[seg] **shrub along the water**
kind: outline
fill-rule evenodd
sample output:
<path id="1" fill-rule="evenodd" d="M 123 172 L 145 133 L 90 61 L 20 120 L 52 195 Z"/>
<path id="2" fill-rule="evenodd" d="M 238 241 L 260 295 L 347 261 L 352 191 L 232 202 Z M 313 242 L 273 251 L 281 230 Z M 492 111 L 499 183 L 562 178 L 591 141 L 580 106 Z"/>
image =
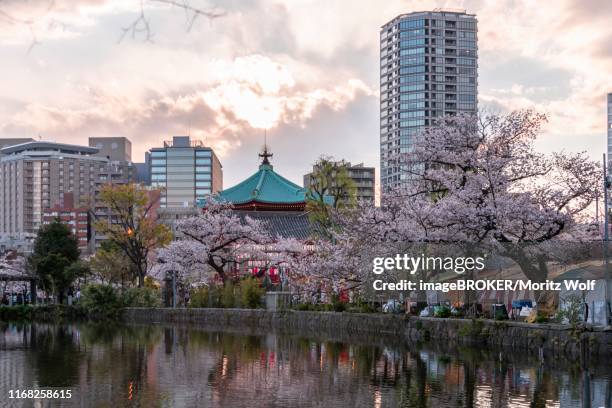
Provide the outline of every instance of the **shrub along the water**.
<path id="1" fill-rule="evenodd" d="M 115 319 L 119 318 L 123 307 L 161 307 L 161 295 L 158 289 L 146 287 L 142 288 L 131 288 L 122 290 L 106 284 L 90 284 L 83 289 L 81 298 L 78 304 L 70 306 L 58 304 L 36 305 L 0 306 L 0 320 L 8 321 L 17 320 L 44 320 L 42 321 L 69 319 L 90 319 L 94 320 Z"/>
<path id="2" fill-rule="evenodd" d="M 161 295 L 158 289 L 146 287 L 140 288 L 130 288 L 123 290 L 118 289 L 106 284 L 91 284 L 85 287 L 82 295 L 81 304 L 90 314 L 109 317 L 116 317 L 120 312 L 121 308 L 128 307 L 157 307 L 161 306 Z"/>
<path id="3" fill-rule="evenodd" d="M 247 278 L 240 281 L 236 284 L 229 282 L 222 286 L 210 286 L 193 289 L 190 293 L 189 307 L 194 308 L 205 308 L 209 307 L 214 308 L 259 308 L 263 306 L 262 300 L 265 293 L 265 290 L 255 278 Z"/>

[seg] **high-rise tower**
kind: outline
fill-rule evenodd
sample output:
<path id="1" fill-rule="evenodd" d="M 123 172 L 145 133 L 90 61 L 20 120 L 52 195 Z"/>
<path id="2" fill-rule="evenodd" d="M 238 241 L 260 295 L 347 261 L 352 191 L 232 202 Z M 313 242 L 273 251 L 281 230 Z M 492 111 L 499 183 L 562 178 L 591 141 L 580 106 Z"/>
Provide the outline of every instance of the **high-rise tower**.
<path id="1" fill-rule="evenodd" d="M 414 136 L 423 128 L 434 123 L 437 118 L 464 112 L 477 113 L 477 16 L 462 11 L 442 9 L 431 11 L 402 14 L 382 26 L 380 33 L 380 126 L 381 186 L 383 190 L 399 185 L 410 176 L 392 160 L 399 153 L 409 153 Z"/>

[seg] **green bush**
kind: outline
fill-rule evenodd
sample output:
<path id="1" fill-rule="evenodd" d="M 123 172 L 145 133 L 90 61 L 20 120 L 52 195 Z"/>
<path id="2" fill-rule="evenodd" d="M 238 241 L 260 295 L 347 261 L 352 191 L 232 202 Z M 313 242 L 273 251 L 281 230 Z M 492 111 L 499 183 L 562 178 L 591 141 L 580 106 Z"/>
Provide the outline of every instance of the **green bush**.
<path id="1" fill-rule="evenodd" d="M 261 287 L 259 281 L 252 278 L 248 278 L 241 281 L 240 286 L 242 306 L 251 309 L 258 308 L 262 306 L 262 298 L 265 293 L 265 289 Z"/>
<path id="2" fill-rule="evenodd" d="M 234 286 L 231 282 L 227 282 L 223 287 L 221 291 L 221 303 L 222 307 L 227 308 L 232 308 L 236 307 L 236 298 L 235 293 Z"/>
<path id="3" fill-rule="evenodd" d="M 190 298 L 188 306 L 191 308 L 204 308 L 209 306 L 209 294 L 210 292 L 208 287 L 200 287 L 190 291 Z"/>
<path id="4" fill-rule="evenodd" d="M 578 295 L 573 294 L 568 296 L 564 299 L 562 299 L 565 307 L 562 308 L 560 307 L 556 314 L 555 319 L 560 323 L 566 322 L 572 325 L 575 325 L 581 322 L 584 303 L 582 297 Z"/>
<path id="5" fill-rule="evenodd" d="M 331 310 L 335 311 L 336 312 L 344 312 L 346 309 L 346 304 L 340 300 L 339 296 L 335 294 L 333 294 L 331 298 Z"/>
<path id="6" fill-rule="evenodd" d="M 295 306 L 295 309 L 299 311 L 307 311 L 312 310 L 312 307 L 313 305 L 309 303 L 300 303 Z"/>
<path id="7" fill-rule="evenodd" d="M 34 307 L 27 305 L 4 306 L 0 306 L 0 320 L 6 320 L 4 321 L 15 320 L 28 320 L 32 318 L 33 312 Z"/>
<path id="8" fill-rule="evenodd" d="M 534 322 L 537 323 L 545 323 L 549 322 L 549 318 L 548 316 L 538 312 Z"/>
<path id="9" fill-rule="evenodd" d="M 112 313 L 122 307 L 122 303 L 115 289 L 111 285 L 101 284 L 91 284 L 86 286 L 82 292 L 80 303 L 85 309 L 92 313 L 96 313 L 105 314 Z"/>
<path id="10" fill-rule="evenodd" d="M 161 306 L 161 294 L 159 290 L 153 287 L 145 287 L 141 288 L 129 288 L 123 291 L 120 296 L 120 302 L 123 307 L 145 307 L 152 308 Z"/>
<path id="11" fill-rule="evenodd" d="M 440 318 L 447 318 L 451 316 L 451 311 L 449 307 L 445 306 L 439 306 L 441 307 L 436 307 L 434 312 L 434 316 Z"/>

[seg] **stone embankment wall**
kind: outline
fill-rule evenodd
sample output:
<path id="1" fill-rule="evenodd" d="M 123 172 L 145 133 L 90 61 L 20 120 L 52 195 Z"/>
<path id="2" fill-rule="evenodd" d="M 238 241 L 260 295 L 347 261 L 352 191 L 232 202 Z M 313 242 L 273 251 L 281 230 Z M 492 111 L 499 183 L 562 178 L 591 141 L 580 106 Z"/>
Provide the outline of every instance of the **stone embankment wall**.
<path id="1" fill-rule="evenodd" d="M 612 331 L 587 327 L 576 328 L 554 324 L 533 324 L 518 322 L 504 321 L 407 317 L 403 315 L 295 311 L 291 310 L 272 312 L 265 310 L 231 309 L 159 309 L 127 308 L 122 317 L 128 323 L 160 324 L 179 323 L 196 325 L 212 329 L 235 330 L 270 331 L 281 334 L 296 334 L 304 336 L 318 336 L 325 334 L 346 339 L 354 337 L 372 337 L 410 343 L 418 342 L 453 343 L 457 345 L 473 345 L 527 350 L 531 352 L 587 358 L 612 357 Z"/>

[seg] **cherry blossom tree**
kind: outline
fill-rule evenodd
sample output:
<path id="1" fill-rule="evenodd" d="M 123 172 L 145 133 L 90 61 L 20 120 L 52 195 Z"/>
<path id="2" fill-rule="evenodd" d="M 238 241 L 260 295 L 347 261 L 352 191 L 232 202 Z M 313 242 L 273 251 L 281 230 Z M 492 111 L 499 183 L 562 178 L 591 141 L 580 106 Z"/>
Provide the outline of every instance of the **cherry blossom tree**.
<path id="1" fill-rule="evenodd" d="M 0 254 L 0 279 L 2 282 L 2 290 L 0 291 L 0 295 L 7 291 L 12 292 L 22 289 L 23 285 L 23 282 L 13 281 L 9 281 L 5 279 L 1 279 L 2 277 L 9 278 L 7 277 L 16 278 L 24 277 L 24 281 L 31 276 L 30 275 L 27 270 L 27 262 L 25 258 L 14 251 L 6 251 Z"/>
<path id="2" fill-rule="evenodd" d="M 594 237 L 585 218 L 585 211 L 601 193 L 599 183 L 601 172 L 598 164 L 590 160 L 584 152 L 571 154 L 562 152 L 546 155 L 535 150 L 534 142 L 546 121 L 546 116 L 530 110 L 521 110 L 502 116 L 461 116 L 446 118 L 439 124 L 428 129 L 416 141 L 414 151 L 399 160 L 406 162 L 413 181 L 406 188 L 406 200 L 419 202 L 419 206 L 409 216 L 419 218 L 424 214 L 429 215 L 423 225 L 423 232 L 431 232 L 433 240 L 440 242 L 463 242 L 493 247 L 500 255 L 509 257 L 519 265 L 528 279 L 540 282 L 548 277 L 547 261 L 552 257 L 551 246 L 546 244 L 554 240 L 562 242 L 582 241 Z"/>
<path id="3" fill-rule="evenodd" d="M 485 251 L 509 258 L 516 262 L 528 279 L 540 282 L 548 278 L 549 262 L 559 260 L 573 253 L 567 249 L 595 237 L 587 218 L 586 211 L 600 193 L 599 185 L 600 167 L 583 153 L 572 154 L 561 152 L 548 155 L 535 151 L 534 142 L 546 121 L 546 116 L 530 110 L 522 110 L 503 116 L 463 116 L 447 117 L 415 138 L 411 152 L 393 158 L 404 171 L 408 180 L 401 188 L 383 192 L 381 208 L 362 206 L 352 211 L 334 212 L 334 223 L 339 228 L 330 241 L 319 241 L 312 251 L 293 257 L 293 273 L 306 280 L 342 280 L 361 287 L 372 278 L 372 258 L 410 252 L 447 250 L 451 247 L 463 251 L 463 256 Z M 401 276 L 386 276 L 390 279 Z"/>
<path id="4" fill-rule="evenodd" d="M 166 271 L 176 271 L 185 276 L 202 269 L 210 268 L 215 271 L 224 284 L 228 281 L 227 267 L 246 258 L 261 260 L 267 260 L 269 255 L 265 247 L 274 243 L 263 222 L 247 217 L 242 218 L 232 210 L 231 204 L 210 199 L 201 215 L 177 222 L 176 230 L 178 239 L 159 252 L 159 261 L 155 268 L 154 272 L 157 277 L 161 277 Z"/>

